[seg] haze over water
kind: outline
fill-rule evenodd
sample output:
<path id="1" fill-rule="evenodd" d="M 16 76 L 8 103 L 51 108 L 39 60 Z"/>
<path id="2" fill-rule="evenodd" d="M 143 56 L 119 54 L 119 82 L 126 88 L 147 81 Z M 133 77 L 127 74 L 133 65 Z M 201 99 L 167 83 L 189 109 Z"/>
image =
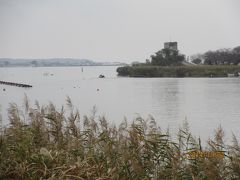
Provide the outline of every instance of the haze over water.
<path id="1" fill-rule="evenodd" d="M 155 118 L 159 126 L 165 131 L 168 127 L 172 133 L 176 134 L 179 127 L 186 119 L 190 125 L 190 129 L 196 136 L 200 135 L 204 140 L 211 136 L 216 128 L 220 125 L 226 131 L 227 138 L 231 137 L 231 132 L 234 132 L 239 138 L 240 117 L 240 113 L 239 109 L 240 105 L 240 78 L 129 78 L 117 77 L 115 66 L 103 67 L 97 67 L 80 67 L 64 67 L 10 68 L 0 68 L 0 79 L 6 81 L 27 83 L 33 85 L 33 88 L 28 89 L 4 85 L 0 85 L 0 97 L 1 113 L 3 117 L 3 124 L 9 124 L 6 120 L 8 107 L 10 102 L 14 102 L 21 106 L 23 104 L 24 92 L 27 96 L 33 106 L 37 99 L 41 105 L 47 105 L 50 101 L 60 109 L 62 105 L 66 104 L 66 97 L 69 96 L 82 115 L 90 115 L 94 105 L 97 109 L 97 115 L 105 115 L 109 121 L 118 124 L 126 117 L 129 122 L 140 115 L 144 118 L 148 118 L 150 114 Z M 98 78 L 99 74 L 103 74 L 107 77 L 103 79 Z M 7 91 L 2 91 L 4 87 Z"/>

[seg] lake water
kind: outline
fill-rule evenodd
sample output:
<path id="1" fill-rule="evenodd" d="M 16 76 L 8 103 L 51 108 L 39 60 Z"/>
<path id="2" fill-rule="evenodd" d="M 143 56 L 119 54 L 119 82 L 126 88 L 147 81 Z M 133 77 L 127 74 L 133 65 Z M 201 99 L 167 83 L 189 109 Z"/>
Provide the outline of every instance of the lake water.
<path id="1" fill-rule="evenodd" d="M 225 132 L 228 140 L 232 132 L 236 134 L 239 139 L 240 135 L 240 78 L 131 78 L 117 77 L 116 70 L 117 67 L 112 66 L 104 67 L 71 67 L 38 67 L 16 68 L 0 68 L 0 80 L 30 84 L 34 87 L 29 89 L 3 85 L 0 85 L 0 98 L 1 112 L 3 119 L 3 124 L 7 124 L 7 108 L 10 102 L 15 102 L 21 107 L 23 103 L 24 93 L 28 96 L 32 105 L 37 100 L 42 104 L 46 104 L 51 101 L 59 108 L 66 103 L 66 97 L 69 96 L 82 115 L 90 115 L 94 106 L 97 106 L 97 115 L 105 115 L 109 121 L 119 124 L 126 116 L 129 122 L 139 115 L 146 119 L 150 114 L 154 117 L 163 130 L 169 128 L 172 133 L 176 134 L 179 127 L 187 120 L 194 135 L 200 136 L 205 139 L 213 135 L 214 129 L 221 125 Z M 100 74 L 104 74 L 107 78 L 101 79 L 97 78 Z M 7 91 L 2 91 L 4 87 Z"/>

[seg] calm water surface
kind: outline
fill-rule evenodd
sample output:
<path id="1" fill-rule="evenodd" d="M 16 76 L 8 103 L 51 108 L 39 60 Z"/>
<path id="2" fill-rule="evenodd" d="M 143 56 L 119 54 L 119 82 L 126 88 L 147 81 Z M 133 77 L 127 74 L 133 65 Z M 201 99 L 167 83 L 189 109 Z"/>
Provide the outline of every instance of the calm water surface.
<path id="1" fill-rule="evenodd" d="M 74 104 L 80 111 L 81 115 L 89 115 L 94 106 L 96 106 L 98 115 L 105 115 L 109 121 L 119 124 L 125 117 L 130 121 L 135 117 L 139 115 L 146 118 L 152 115 L 164 130 L 169 128 L 172 133 L 176 135 L 178 129 L 183 123 L 186 118 L 194 135 L 203 137 L 205 139 L 213 135 L 214 129 L 221 125 L 226 132 L 227 138 L 231 137 L 231 132 L 235 133 L 239 139 L 240 135 L 240 78 L 129 78 L 117 77 L 116 70 L 117 67 L 80 67 L 40 67 L 34 68 L 30 67 L 26 68 L 0 68 L 0 80 L 26 83 L 34 86 L 30 89 L 0 85 L 0 98 L 1 112 L 4 124 L 8 124 L 7 117 L 7 108 L 10 102 L 15 102 L 21 107 L 23 103 L 24 93 L 28 96 L 32 105 L 37 100 L 42 104 L 46 104 L 51 101 L 59 108 L 66 103 L 65 101 L 67 96 L 71 97 Z M 103 79 L 98 78 L 99 74 L 104 74 L 107 78 Z M 2 91 L 4 87 L 7 91 Z"/>

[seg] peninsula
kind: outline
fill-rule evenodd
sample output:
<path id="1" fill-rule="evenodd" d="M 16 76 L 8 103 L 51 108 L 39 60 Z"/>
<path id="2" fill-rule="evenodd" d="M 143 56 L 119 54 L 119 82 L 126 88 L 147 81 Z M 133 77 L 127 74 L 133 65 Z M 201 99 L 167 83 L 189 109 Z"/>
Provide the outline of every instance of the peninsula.
<path id="1" fill-rule="evenodd" d="M 192 55 L 191 60 L 184 55 L 179 53 L 178 46 L 177 42 L 166 42 L 163 49 L 155 53 L 155 55 L 151 55 L 151 60 L 147 59 L 145 63 L 133 63 L 129 66 L 125 66 L 117 68 L 117 72 L 119 76 L 140 77 L 238 77 L 240 73 L 240 46 L 232 49 L 222 49 L 215 51 L 209 51 L 203 54 Z"/>

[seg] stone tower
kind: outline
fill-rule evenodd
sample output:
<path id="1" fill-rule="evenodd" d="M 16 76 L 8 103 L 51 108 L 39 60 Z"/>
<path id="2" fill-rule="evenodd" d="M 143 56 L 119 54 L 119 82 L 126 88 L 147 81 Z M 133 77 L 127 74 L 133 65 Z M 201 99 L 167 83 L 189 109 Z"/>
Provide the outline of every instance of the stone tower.
<path id="1" fill-rule="evenodd" d="M 168 50 L 178 51 L 177 42 L 165 42 L 164 45 L 164 49 L 170 49 Z"/>

